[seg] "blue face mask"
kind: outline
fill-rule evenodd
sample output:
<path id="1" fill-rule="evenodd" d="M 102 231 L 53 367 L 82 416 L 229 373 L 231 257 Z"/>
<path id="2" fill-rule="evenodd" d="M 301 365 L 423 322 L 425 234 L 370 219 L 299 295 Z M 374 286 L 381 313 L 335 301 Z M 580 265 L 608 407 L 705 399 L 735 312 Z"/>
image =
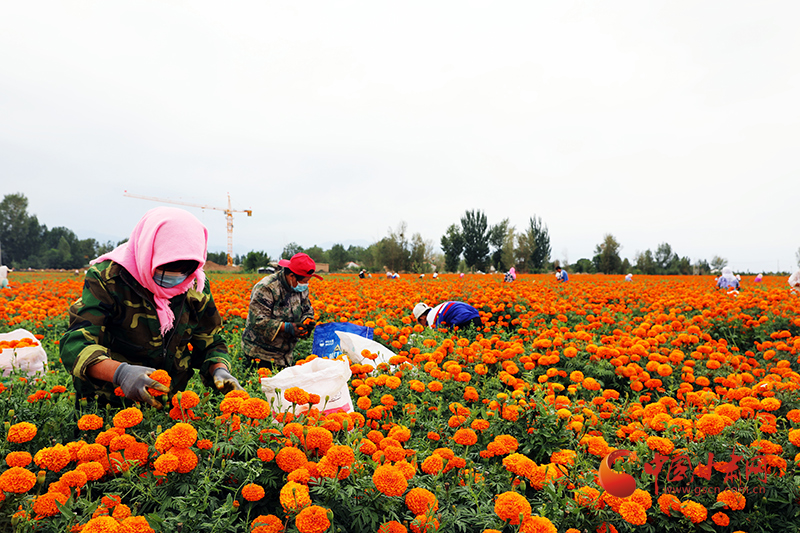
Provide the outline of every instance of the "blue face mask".
<path id="1" fill-rule="evenodd" d="M 303 292 L 308 290 L 309 285 L 307 284 L 300 284 L 298 283 L 294 288 L 293 286 L 294 291 L 299 292 Z"/>
<path id="2" fill-rule="evenodd" d="M 170 274 L 156 269 L 156 273 L 152 276 L 155 283 L 164 288 L 172 288 L 177 286 L 187 279 L 188 275 L 186 274 Z"/>

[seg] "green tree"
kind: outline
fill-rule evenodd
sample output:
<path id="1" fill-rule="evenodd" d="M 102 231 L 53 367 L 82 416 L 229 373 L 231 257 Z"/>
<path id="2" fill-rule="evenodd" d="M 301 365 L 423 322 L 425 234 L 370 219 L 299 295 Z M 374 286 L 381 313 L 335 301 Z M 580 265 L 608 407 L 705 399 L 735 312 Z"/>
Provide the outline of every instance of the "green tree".
<path id="1" fill-rule="evenodd" d="M 578 273 L 594 273 L 596 272 L 594 264 L 591 259 L 585 258 L 581 258 L 571 267 L 572 271 Z"/>
<path id="2" fill-rule="evenodd" d="M 281 254 L 281 259 L 289 259 L 296 254 L 304 252 L 303 248 L 295 242 L 289 242 L 284 248 Z"/>
<path id="3" fill-rule="evenodd" d="M 621 246 L 612 234 L 606 234 L 602 243 L 598 244 L 595 249 L 595 255 L 593 260 L 596 270 L 605 274 L 617 274 L 621 273 L 622 261 L 619 254 Z"/>
<path id="4" fill-rule="evenodd" d="M 716 255 L 715 254 L 712 258 L 710 266 L 711 268 L 711 272 L 720 272 L 728 263 L 727 259 L 721 257 Z"/>
<path id="5" fill-rule="evenodd" d="M 317 263 L 328 263 L 328 259 L 326 253 L 322 248 L 315 244 L 315 245 L 303 251 Z"/>
<path id="6" fill-rule="evenodd" d="M 263 251 L 251 251 L 246 254 L 241 263 L 241 264 L 245 271 L 250 272 L 255 272 L 260 268 L 269 266 L 271 260 L 268 254 Z M 226 257 L 226 262 L 227 260 L 227 254 Z"/>
<path id="7" fill-rule="evenodd" d="M 530 254 L 530 267 L 532 271 L 541 272 L 547 268 L 550 259 L 551 249 L 549 231 L 546 225 L 542 225 L 541 217 L 532 216 L 529 221 L 529 227 L 527 232 L 529 241 L 533 245 Z"/>
<path id="8" fill-rule="evenodd" d="M 431 265 L 433 262 L 433 246 L 431 241 L 425 241 L 422 237 L 420 233 L 414 233 L 411 240 L 410 261 L 410 268 L 412 272 L 419 273 L 426 273 L 431 271 Z"/>
<path id="9" fill-rule="evenodd" d="M 656 262 L 650 249 L 647 249 L 645 252 L 636 254 L 635 259 L 636 268 L 640 274 L 652 275 L 656 274 L 657 270 Z"/>
<path id="10" fill-rule="evenodd" d="M 463 253 L 466 264 L 471 269 L 485 270 L 489 253 L 488 226 L 487 219 L 484 213 L 479 210 L 471 211 L 467 210 L 461 219 L 462 233 L 464 241 L 464 249 Z"/>
<path id="11" fill-rule="evenodd" d="M 227 265 L 227 252 L 208 252 L 206 260 L 215 263 L 219 265 Z"/>
<path id="12" fill-rule="evenodd" d="M 494 250 L 491 255 L 491 261 L 496 270 L 503 272 L 507 270 L 508 265 L 503 262 L 503 249 L 509 229 L 509 219 L 505 218 L 499 223 L 491 226 L 488 233 L 488 240 L 490 245 Z"/>
<path id="13" fill-rule="evenodd" d="M 445 261 L 445 270 L 448 272 L 457 272 L 460 257 L 464 247 L 464 240 L 459 228 L 456 224 L 451 224 L 447 229 L 446 234 L 441 237 L 441 246 L 444 253 Z"/>
<path id="14" fill-rule="evenodd" d="M 672 250 L 670 245 L 666 242 L 659 245 L 656 250 L 654 257 L 658 269 L 657 274 L 677 274 L 677 264 L 678 256 Z"/>
<path id="15" fill-rule="evenodd" d="M 350 256 L 342 244 L 334 244 L 326 253 L 328 259 L 330 270 L 333 271 L 341 270 L 350 259 Z"/>
<path id="16" fill-rule="evenodd" d="M 26 196 L 20 193 L 6 194 L 0 204 L 0 245 L 2 249 L 2 260 L 4 264 L 10 264 L 18 267 L 23 266 L 29 257 L 34 255 L 40 250 L 42 234 L 46 228 L 40 225 L 36 216 L 27 214 L 28 200 Z"/>

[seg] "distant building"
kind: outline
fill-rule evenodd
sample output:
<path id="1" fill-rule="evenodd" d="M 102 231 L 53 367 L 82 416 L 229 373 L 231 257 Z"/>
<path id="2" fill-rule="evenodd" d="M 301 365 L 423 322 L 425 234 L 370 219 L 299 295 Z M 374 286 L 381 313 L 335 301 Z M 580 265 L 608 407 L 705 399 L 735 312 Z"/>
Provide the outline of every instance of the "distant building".
<path id="1" fill-rule="evenodd" d="M 360 269 L 360 265 L 354 262 L 351 261 L 347 263 L 344 268 L 347 269 L 354 269 L 352 270 Z"/>

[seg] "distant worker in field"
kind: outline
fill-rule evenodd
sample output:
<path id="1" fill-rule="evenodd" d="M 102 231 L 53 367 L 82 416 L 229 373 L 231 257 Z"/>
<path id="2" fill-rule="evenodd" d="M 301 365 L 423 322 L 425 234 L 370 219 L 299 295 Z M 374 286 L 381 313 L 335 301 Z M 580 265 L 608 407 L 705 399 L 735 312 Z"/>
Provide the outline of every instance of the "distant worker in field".
<path id="1" fill-rule="evenodd" d="M 299 339 L 310 335 L 315 325 L 314 318 L 314 310 L 310 302 L 308 291 L 311 278 L 322 279 L 316 272 L 315 262 L 306 253 L 297 253 L 289 260 L 282 259 L 279 263 L 281 270 L 262 279 L 252 289 L 248 315 L 242 338 L 242 349 L 251 366 L 262 368 L 280 369 L 294 364 L 293 351 Z"/>
<path id="2" fill-rule="evenodd" d="M 738 290 L 740 286 L 739 280 L 733 272 L 731 268 L 726 266 L 722 269 L 722 273 L 717 282 L 717 287 L 723 289 L 730 290 L 728 289 Z"/>
<path id="3" fill-rule="evenodd" d="M 115 391 L 118 387 L 126 399 L 161 407 L 161 401 L 153 397 L 147 389 L 173 394 L 185 388 L 197 369 L 204 384 L 225 392 L 243 389 L 230 372 L 231 364 L 222 330 L 222 320 L 212 297 L 208 280 L 203 271 L 207 247 L 207 229 L 195 216 L 184 210 L 171 207 L 157 207 L 147 212 L 137 224 L 127 242 L 93 260 L 85 275 L 82 296 L 69 307 L 69 328 L 59 342 L 62 363 L 72 376 L 78 398 L 92 399 L 103 405 L 123 406 Z M 159 369 L 167 372 L 172 379 L 169 389 L 149 376 Z"/>
<path id="4" fill-rule="evenodd" d="M 359 278 L 363 279 L 366 277 L 366 273 L 367 273 L 366 269 L 361 269 L 358 275 L 359 277 Z"/>
<path id="5" fill-rule="evenodd" d="M 754 283 L 761 283 L 762 281 L 763 276 L 762 273 L 758 273 L 754 280 Z"/>
<path id="6" fill-rule="evenodd" d="M 516 280 L 516 272 L 515 267 L 511 267 L 508 272 L 504 275 L 504 282 L 509 283 L 510 283 Z"/>
<path id="7" fill-rule="evenodd" d="M 625 281 L 627 282 L 631 282 L 633 277 L 632 273 L 628 273 L 625 277 Z"/>
<path id="8" fill-rule="evenodd" d="M 800 270 L 795 271 L 787 280 L 789 284 L 793 291 L 800 292 Z"/>
<path id="9" fill-rule="evenodd" d="M 563 283 L 567 282 L 569 279 L 569 277 L 565 269 L 564 271 L 560 266 L 556 266 L 556 279 Z"/>
<path id="10" fill-rule="evenodd" d="M 3 265 L 0 265 L 0 289 L 4 288 L 8 286 L 8 279 L 7 275 L 9 270 L 7 266 Z"/>
<path id="11" fill-rule="evenodd" d="M 478 329 L 483 327 L 479 312 L 475 308 L 468 304 L 456 301 L 449 301 L 440 304 L 432 308 L 423 302 L 417 303 L 413 310 L 413 314 L 416 321 L 423 326 L 428 326 L 434 329 L 441 328 L 449 328 L 456 327 L 460 329 L 471 327 Z"/>

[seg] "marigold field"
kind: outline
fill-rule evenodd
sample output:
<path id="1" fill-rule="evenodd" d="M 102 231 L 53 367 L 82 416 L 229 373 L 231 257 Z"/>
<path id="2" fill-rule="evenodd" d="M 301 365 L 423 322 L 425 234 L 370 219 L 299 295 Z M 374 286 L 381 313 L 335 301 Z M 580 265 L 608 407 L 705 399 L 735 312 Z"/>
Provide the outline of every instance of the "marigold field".
<path id="1" fill-rule="evenodd" d="M 346 321 L 374 327 L 375 340 L 397 353 L 388 366 L 351 365 L 353 413 L 275 412 L 265 400 L 256 371 L 246 370 L 238 345 L 255 276 L 211 274 L 212 292 L 223 318 L 234 371 L 247 393 L 211 394 L 196 378 L 162 410 L 131 404 L 120 410 L 99 410 L 75 397 L 69 374 L 58 360 L 58 342 L 66 327 L 68 305 L 81 294 L 82 278 L 66 274 L 12 273 L 10 288 L 0 291 L 0 333 L 21 327 L 37 334 L 50 359 L 45 375 L 10 374 L 0 383 L 0 408 L 5 426 L 0 448 L 0 532 L 292 532 L 311 533 L 488 532 L 741 531 L 749 533 L 800 528 L 798 492 L 800 449 L 800 375 L 797 370 L 800 341 L 800 297 L 790 291 L 784 277 L 768 277 L 758 285 L 747 278 L 740 293 L 717 291 L 711 277 L 638 277 L 628 284 L 621 277 L 576 275 L 565 285 L 548 276 L 520 275 L 515 283 L 504 284 L 499 276 L 477 275 L 390 279 L 334 275 L 310 285 L 317 322 Z M 432 303 L 461 299 L 481 310 L 484 331 L 434 331 L 415 324 L 410 310 L 417 301 Z M 632 452 L 615 463 L 615 474 L 633 476 L 637 490 L 622 499 L 604 490 L 597 477 L 601 461 L 614 449 Z M 296 404 L 314 402 L 314 390 L 289 389 Z M 309 360 L 311 341 L 303 340 L 294 354 L 299 362 Z"/>

